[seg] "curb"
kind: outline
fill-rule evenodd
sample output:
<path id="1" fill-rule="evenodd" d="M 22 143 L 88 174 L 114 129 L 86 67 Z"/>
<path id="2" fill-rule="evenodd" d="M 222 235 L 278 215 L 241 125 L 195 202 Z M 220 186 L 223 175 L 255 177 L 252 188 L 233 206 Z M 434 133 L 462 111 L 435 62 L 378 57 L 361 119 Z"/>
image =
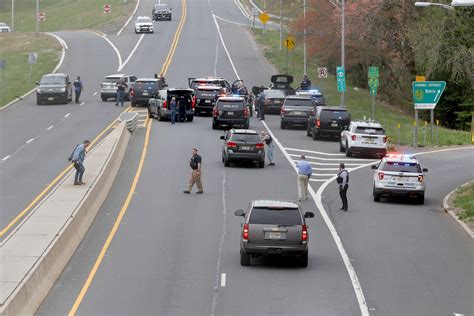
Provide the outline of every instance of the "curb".
<path id="1" fill-rule="evenodd" d="M 449 204 L 449 200 L 454 193 L 460 188 L 464 187 L 473 182 L 474 181 L 470 181 L 466 183 L 455 189 L 446 195 L 443 199 L 442 206 L 445 212 L 450 215 L 453 220 L 458 223 L 471 238 L 474 239 L 474 234 L 471 230 L 464 222 L 459 219 L 455 213 L 451 210 L 452 208 Z"/>
<path id="2" fill-rule="evenodd" d="M 66 42 L 58 36 L 54 34 L 50 33 L 44 33 L 46 34 L 53 37 L 61 44 L 62 48 L 62 54 L 60 60 L 52 72 L 52 73 L 56 73 L 62 64 L 64 60 L 65 56 L 65 52 L 68 48 Z M 4 106 L 0 107 L 0 111 L 6 110 L 8 108 L 12 105 L 21 100 L 25 98 L 31 94 L 35 91 L 36 91 L 36 87 L 34 88 L 23 95 L 13 100 Z"/>

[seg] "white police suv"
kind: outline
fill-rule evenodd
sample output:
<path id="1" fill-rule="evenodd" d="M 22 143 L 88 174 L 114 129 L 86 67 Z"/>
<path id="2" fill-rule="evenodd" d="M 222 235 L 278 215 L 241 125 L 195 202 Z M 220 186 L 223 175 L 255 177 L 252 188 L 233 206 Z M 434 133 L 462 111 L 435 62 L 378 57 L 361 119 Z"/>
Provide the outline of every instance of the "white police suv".
<path id="1" fill-rule="evenodd" d="M 340 143 L 340 151 L 345 152 L 347 157 L 351 157 L 353 154 L 374 155 L 380 157 L 380 158 L 385 156 L 387 152 L 387 137 L 383 128 L 379 123 L 372 121 L 352 121 L 348 127 L 341 132 Z"/>
<path id="2" fill-rule="evenodd" d="M 135 22 L 135 33 L 141 33 L 145 32 L 148 33 L 152 33 L 154 32 L 153 27 L 153 22 L 151 18 L 147 16 L 138 16 L 136 21 Z"/>
<path id="3" fill-rule="evenodd" d="M 422 167 L 414 155 L 389 154 L 383 158 L 378 165 L 373 165 L 371 169 L 375 169 L 373 180 L 373 198 L 375 202 L 380 202 L 381 197 L 404 196 L 415 198 L 419 204 L 424 204 L 425 188 L 425 177 L 424 173 L 428 172 L 428 169 Z"/>

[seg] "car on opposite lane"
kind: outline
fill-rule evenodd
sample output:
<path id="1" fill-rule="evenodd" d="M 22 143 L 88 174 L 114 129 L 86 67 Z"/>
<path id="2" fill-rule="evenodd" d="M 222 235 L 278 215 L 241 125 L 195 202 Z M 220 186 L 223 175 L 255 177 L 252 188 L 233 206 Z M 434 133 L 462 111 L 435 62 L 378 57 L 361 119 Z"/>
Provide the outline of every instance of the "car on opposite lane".
<path id="1" fill-rule="evenodd" d="M 389 154 L 382 159 L 378 165 L 372 165 L 372 169 L 376 169 L 373 176 L 373 198 L 375 202 L 380 202 L 381 197 L 396 197 L 398 196 L 415 198 L 419 204 L 424 204 L 425 190 L 426 186 L 424 173 L 428 172 L 428 169 L 422 168 L 415 156 L 399 154 Z"/>
<path id="2" fill-rule="evenodd" d="M 251 262 L 251 257 L 265 256 L 270 255 L 282 255 L 295 256 L 302 267 L 307 267 L 308 263 L 308 249 L 309 235 L 305 219 L 314 217 L 314 213 L 310 212 L 303 213 L 298 203 L 290 201 L 264 200 L 256 200 L 251 202 L 246 211 L 238 210 L 233 214 L 244 217 L 244 221 L 240 241 L 240 262 L 242 266 L 248 266 Z"/>
<path id="3" fill-rule="evenodd" d="M 130 100 L 130 89 L 133 83 L 137 79 L 134 75 L 128 74 L 113 74 L 105 77 L 104 81 L 101 84 L 101 97 L 102 101 L 106 101 L 110 98 L 116 99 L 117 95 L 117 89 L 116 84 L 122 79 L 128 87 L 125 92 L 125 97 L 124 95 L 125 100 Z"/>
<path id="4" fill-rule="evenodd" d="M 212 129 L 216 129 L 222 126 L 226 126 L 230 127 L 239 126 L 245 129 L 249 129 L 250 119 L 250 111 L 247 105 L 246 101 L 244 97 L 236 96 L 226 96 L 222 97 L 219 97 L 213 109 L 213 114 Z"/>
<path id="5" fill-rule="evenodd" d="M 208 113 L 212 114 L 213 109 L 216 103 L 221 87 L 216 85 L 198 85 L 195 90 L 195 95 L 196 101 L 195 114 L 198 115 L 204 113 Z"/>
<path id="6" fill-rule="evenodd" d="M 0 22 L 0 33 L 5 32 L 11 32 L 11 29 L 6 23 Z"/>
<path id="7" fill-rule="evenodd" d="M 38 105 L 45 104 L 54 104 L 52 103 L 66 104 L 72 100 L 73 93 L 72 84 L 68 75 L 63 73 L 56 73 L 50 74 L 43 75 L 40 81 L 35 84 L 37 84 L 36 95 L 37 103 Z"/>
<path id="8" fill-rule="evenodd" d="M 265 167 L 265 153 L 264 144 L 261 140 L 257 131 L 245 129 L 232 129 L 227 132 L 225 136 L 221 136 L 220 139 L 224 141 L 222 148 L 222 161 L 226 167 L 230 166 L 231 162 L 243 161 L 252 162 L 257 162 L 260 169 Z"/>
<path id="9" fill-rule="evenodd" d="M 325 106 L 317 106 L 308 119 L 307 130 L 307 136 L 311 137 L 312 135 L 313 140 L 317 140 L 322 136 L 330 136 L 339 138 L 342 131 L 349 125 L 351 121 L 351 117 L 349 113 L 346 109 L 341 107 Z"/>
<path id="10" fill-rule="evenodd" d="M 180 117 L 181 121 L 193 122 L 194 116 L 194 110 L 195 106 L 194 99 L 194 90 L 186 88 L 171 88 L 166 90 L 158 90 L 153 97 L 149 99 L 148 108 L 148 117 L 151 118 L 156 117 L 160 121 L 167 120 L 171 120 L 171 112 L 169 107 L 172 97 L 175 97 L 179 105 L 180 101 L 184 105 L 186 112 L 185 117 Z"/>
<path id="11" fill-rule="evenodd" d="M 298 96 L 294 95 L 292 96 L 287 96 L 281 108 L 280 116 L 281 120 L 280 125 L 281 129 L 284 129 L 291 125 L 297 125 L 306 126 L 310 115 L 315 109 L 315 105 L 313 100 L 308 96 Z"/>
<path id="12" fill-rule="evenodd" d="M 167 4 L 163 4 L 159 3 L 160 4 L 155 4 L 152 10 L 152 17 L 154 21 L 165 20 L 171 21 L 172 19 L 172 10 Z"/>
<path id="13" fill-rule="evenodd" d="M 135 22 L 135 33 L 153 33 L 154 31 L 153 26 L 153 22 L 151 18 L 147 16 L 138 16 Z"/>
<path id="14" fill-rule="evenodd" d="M 159 89 L 159 83 L 158 85 L 159 80 L 155 78 L 138 78 L 132 85 L 130 92 L 130 96 L 131 106 L 134 107 L 138 105 L 148 105 L 149 99 L 154 96 Z"/>
<path id="15" fill-rule="evenodd" d="M 374 155 L 381 158 L 385 156 L 387 152 L 387 137 L 381 124 L 373 121 L 352 121 L 346 130 L 341 131 L 340 146 L 340 151 L 345 152 L 347 157 L 350 157 L 354 154 L 367 155 Z"/>

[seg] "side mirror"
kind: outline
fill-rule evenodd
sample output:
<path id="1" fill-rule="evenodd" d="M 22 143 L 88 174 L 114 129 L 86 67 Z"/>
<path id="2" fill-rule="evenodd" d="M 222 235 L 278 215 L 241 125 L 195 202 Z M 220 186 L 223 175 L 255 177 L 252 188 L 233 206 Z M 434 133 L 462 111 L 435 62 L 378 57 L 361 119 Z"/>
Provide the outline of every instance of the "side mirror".
<path id="1" fill-rule="evenodd" d="M 315 216 L 313 212 L 306 212 L 304 215 L 305 218 L 313 218 Z"/>
<path id="2" fill-rule="evenodd" d="M 36 82 L 36 85 L 39 85 L 39 82 Z"/>
<path id="3" fill-rule="evenodd" d="M 225 140 L 225 136 L 220 136 L 221 141 L 222 140 Z"/>
<path id="4" fill-rule="evenodd" d="M 422 172 L 428 172 L 428 169 L 426 168 L 421 169 L 424 171 Z"/>
<path id="5" fill-rule="evenodd" d="M 378 166 L 376 165 L 371 165 L 371 169 L 378 169 Z"/>
<path id="6" fill-rule="evenodd" d="M 235 217 L 236 216 L 240 216 L 244 217 L 245 216 L 245 212 L 242 210 L 238 210 L 234 212 Z"/>

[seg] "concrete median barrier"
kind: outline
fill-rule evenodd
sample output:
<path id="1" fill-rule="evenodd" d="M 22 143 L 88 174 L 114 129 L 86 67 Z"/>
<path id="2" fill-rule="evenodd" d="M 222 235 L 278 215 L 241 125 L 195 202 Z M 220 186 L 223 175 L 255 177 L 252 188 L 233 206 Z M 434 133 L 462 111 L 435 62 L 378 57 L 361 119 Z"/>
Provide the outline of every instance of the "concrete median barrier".
<path id="1" fill-rule="evenodd" d="M 86 172 L 84 176 L 85 185 L 73 186 L 74 171 L 70 172 L 53 190 L 15 229 L 0 245 L 0 316 L 23 315 L 33 315 L 53 285 L 72 256 L 88 230 L 110 190 L 125 154 L 130 137 L 130 133 L 127 128 L 127 121 L 123 121 L 88 154 L 85 162 Z"/>

